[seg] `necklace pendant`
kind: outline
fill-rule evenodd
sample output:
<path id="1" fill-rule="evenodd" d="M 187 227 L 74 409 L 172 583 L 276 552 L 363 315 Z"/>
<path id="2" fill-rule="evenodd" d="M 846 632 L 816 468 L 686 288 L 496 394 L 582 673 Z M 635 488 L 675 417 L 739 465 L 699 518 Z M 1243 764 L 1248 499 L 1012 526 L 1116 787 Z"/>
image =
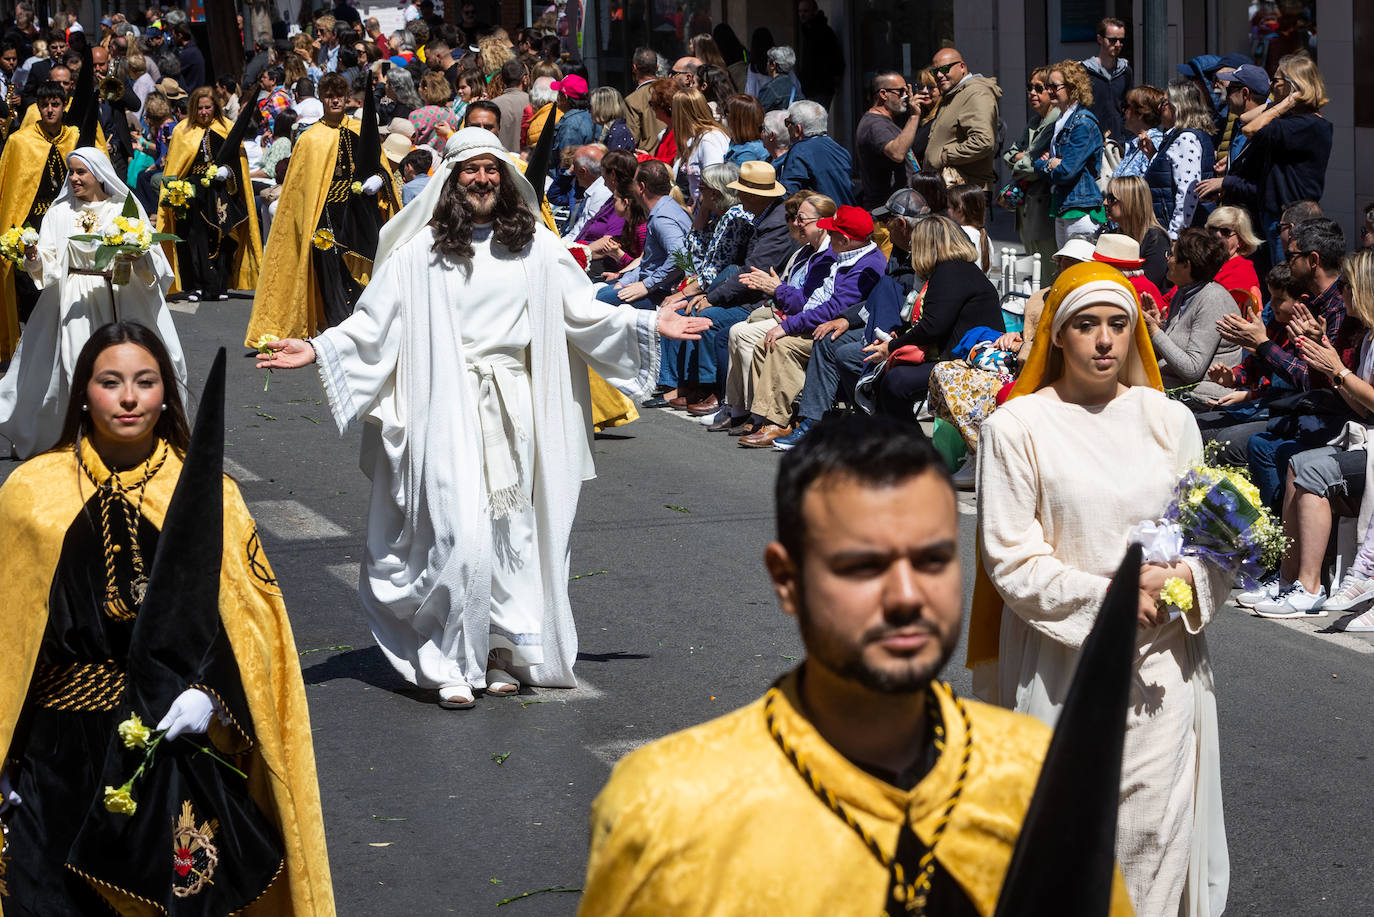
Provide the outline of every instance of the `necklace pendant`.
<path id="1" fill-rule="evenodd" d="M 130 589 L 130 594 L 136 604 L 141 605 L 145 596 L 148 582 L 146 577 L 140 575 L 133 580 Z"/>

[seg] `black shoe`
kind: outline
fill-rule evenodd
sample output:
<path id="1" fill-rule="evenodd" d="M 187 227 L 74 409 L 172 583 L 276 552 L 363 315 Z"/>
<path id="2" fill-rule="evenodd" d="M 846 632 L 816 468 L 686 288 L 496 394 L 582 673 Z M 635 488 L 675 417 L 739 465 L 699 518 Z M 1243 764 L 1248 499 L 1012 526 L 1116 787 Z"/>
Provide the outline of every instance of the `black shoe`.
<path id="1" fill-rule="evenodd" d="M 738 417 L 728 415 L 708 426 L 707 429 L 710 432 L 729 432 L 738 427 L 747 426 L 749 420 L 748 416 Z"/>
<path id="2" fill-rule="evenodd" d="M 658 408 L 664 408 L 669 405 L 669 401 L 660 395 L 657 395 L 642 402 L 640 406 L 647 409 Z"/>

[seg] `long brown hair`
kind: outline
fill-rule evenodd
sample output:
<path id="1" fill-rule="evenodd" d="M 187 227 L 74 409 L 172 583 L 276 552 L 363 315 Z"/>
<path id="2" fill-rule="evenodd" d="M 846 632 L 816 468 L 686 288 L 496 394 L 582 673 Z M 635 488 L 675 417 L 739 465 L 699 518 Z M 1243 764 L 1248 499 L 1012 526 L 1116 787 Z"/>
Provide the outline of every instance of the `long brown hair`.
<path id="1" fill-rule="evenodd" d="M 471 259 L 474 254 L 472 242 L 473 215 L 466 191 L 459 181 L 460 171 L 456 167 L 446 181 L 430 222 L 435 238 L 434 249 L 455 259 Z M 514 253 L 522 251 L 532 241 L 535 231 L 535 221 L 510 177 L 513 166 L 503 161 L 500 165 L 502 176 L 492 217 L 493 227 L 493 240 Z"/>
<path id="2" fill-rule="evenodd" d="M 154 428 L 155 435 L 167 441 L 179 454 L 183 454 L 189 443 L 189 428 L 177 378 L 168 350 L 155 332 L 142 324 L 131 322 L 114 322 L 96 329 L 81 350 L 73 368 L 69 400 L 60 437 L 53 450 L 75 447 L 78 439 L 89 436 L 91 429 L 89 413 L 82 409 L 86 399 L 86 390 L 91 380 L 97 358 L 108 348 L 126 343 L 132 343 L 144 349 L 155 359 L 164 387 L 163 401 L 165 406 Z"/>

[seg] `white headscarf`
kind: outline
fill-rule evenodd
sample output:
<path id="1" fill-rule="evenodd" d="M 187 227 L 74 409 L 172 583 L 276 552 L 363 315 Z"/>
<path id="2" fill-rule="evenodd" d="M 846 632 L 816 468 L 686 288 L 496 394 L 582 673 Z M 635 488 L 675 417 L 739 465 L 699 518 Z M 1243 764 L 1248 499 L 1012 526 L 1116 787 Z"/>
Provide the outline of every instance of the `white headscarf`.
<path id="1" fill-rule="evenodd" d="M 120 177 L 105 153 L 93 147 L 81 147 L 68 154 L 67 161 L 69 167 L 72 159 L 80 159 L 97 179 L 110 199 L 122 207 L 131 194 L 130 189 Z M 54 206 L 65 204 L 74 210 L 79 210 L 82 202 L 76 198 L 69 179 L 63 182 L 63 186 L 53 202 Z M 141 203 L 134 197 L 140 219 L 147 221 L 147 215 Z"/>
<path id="2" fill-rule="evenodd" d="M 1135 325 L 1139 312 L 1139 308 L 1130 288 L 1114 280 L 1096 280 L 1085 283 L 1069 292 L 1060 304 L 1053 317 L 1051 329 L 1052 336 L 1057 334 L 1072 316 L 1085 309 L 1096 306 L 1112 306 L 1120 308 L 1126 312 L 1131 325 Z"/>
<path id="3" fill-rule="evenodd" d="M 533 186 L 517 168 L 495 133 L 479 127 L 466 127 L 452 134 L 445 145 L 442 159 L 423 190 L 381 228 L 374 265 L 374 271 L 398 248 L 429 225 L 440 197 L 454 168 L 460 163 L 481 155 L 494 155 L 502 168 L 503 181 L 509 181 L 515 186 L 526 206 L 538 221 L 538 204 Z"/>

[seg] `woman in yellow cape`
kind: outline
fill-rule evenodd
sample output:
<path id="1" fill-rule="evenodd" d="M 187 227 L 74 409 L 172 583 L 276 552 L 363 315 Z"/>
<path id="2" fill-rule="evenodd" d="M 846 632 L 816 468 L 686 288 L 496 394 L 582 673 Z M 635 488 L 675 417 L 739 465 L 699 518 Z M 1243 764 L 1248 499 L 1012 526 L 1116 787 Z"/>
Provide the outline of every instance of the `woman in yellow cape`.
<path id="1" fill-rule="evenodd" d="M 246 156 L 241 150 L 230 166 L 216 167 L 210 137 L 227 138 L 232 129 L 210 87 L 201 87 L 189 95 L 189 116 L 174 128 L 165 163 L 158 215 L 158 230 L 182 237 L 182 243 L 164 243 L 164 249 L 177 277 L 170 292 L 186 292 L 198 298 L 223 298 L 227 289 L 248 290 L 257 286 L 262 248 L 254 196 Z"/>
<path id="2" fill-rule="evenodd" d="M 198 913 L 332 917 L 334 908 L 307 707 L 297 651 L 281 593 L 237 486 L 222 474 L 223 350 L 207 384 L 194 437 L 190 437 L 168 356 L 156 335 L 141 325 L 115 323 L 97 330 L 81 353 L 74 374 L 75 386 L 61 444 L 19 467 L 0 489 L 0 546 L 11 563 L 0 583 L 0 639 L 8 655 L 0 674 L 0 812 L 9 847 L 0 858 L 0 914 L 115 913 L 126 915 Z M 147 754 L 138 743 L 158 739 L 150 764 L 135 774 Z"/>

